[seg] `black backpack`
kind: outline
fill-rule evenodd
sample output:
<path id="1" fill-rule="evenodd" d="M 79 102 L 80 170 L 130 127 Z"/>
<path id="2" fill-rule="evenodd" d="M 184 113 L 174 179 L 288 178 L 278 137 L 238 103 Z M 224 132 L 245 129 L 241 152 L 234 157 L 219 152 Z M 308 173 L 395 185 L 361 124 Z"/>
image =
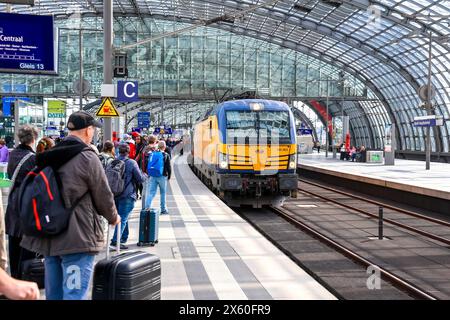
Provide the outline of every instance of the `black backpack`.
<path id="1" fill-rule="evenodd" d="M 125 161 L 115 159 L 109 163 L 106 167 L 105 172 L 110 188 L 115 197 L 120 196 L 123 192 L 125 188 Z"/>
<path id="2" fill-rule="evenodd" d="M 61 191 L 61 181 L 58 174 L 51 166 L 42 169 L 36 168 L 27 175 L 20 188 L 19 195 L 19 215 L 23 232 L 25 235 L 37 237 L 49 237 L 57 235 L 61 233 L 67 229 L 72 212 L 79 203 L 89 192 L 86 192 L 81 198 L 76 201 L 72 207 L 66 208 Z"/>

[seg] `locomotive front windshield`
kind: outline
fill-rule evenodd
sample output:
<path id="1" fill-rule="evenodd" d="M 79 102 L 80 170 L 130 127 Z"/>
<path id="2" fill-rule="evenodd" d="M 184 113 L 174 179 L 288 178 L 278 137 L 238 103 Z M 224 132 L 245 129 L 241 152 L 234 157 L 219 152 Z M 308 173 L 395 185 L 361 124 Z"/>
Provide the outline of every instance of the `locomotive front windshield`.
<path id="1" fill-rule="evenodd" d="M 240 144 L 287 144 L 291 143 L 290 116 L 289 112 L 281 111 L 226 111 L 227 127 L 227 143 Z"/>

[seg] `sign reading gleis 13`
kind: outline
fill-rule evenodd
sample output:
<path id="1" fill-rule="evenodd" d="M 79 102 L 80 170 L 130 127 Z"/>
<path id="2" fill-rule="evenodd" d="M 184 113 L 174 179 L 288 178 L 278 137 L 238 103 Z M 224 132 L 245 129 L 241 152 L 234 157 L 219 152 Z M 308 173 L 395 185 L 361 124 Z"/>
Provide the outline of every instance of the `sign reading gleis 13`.
<path id="1" fill-rule="evenodd" d="M 0 72 L 15 73 L 29 73 L 57 75 L 57 39 L 52 16 L 44 16 L 6 13 L 0 13 Z"/>

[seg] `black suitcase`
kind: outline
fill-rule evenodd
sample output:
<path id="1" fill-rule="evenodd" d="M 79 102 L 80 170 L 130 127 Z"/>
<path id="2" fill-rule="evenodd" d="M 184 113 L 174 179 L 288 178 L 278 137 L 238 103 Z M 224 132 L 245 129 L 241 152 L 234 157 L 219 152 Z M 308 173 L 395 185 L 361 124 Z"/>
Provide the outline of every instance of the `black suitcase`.
<path id="1" fill-rule="evenodd" d="M 92 300 L 161 300 L 161 267 L 160 260 L 157 256 L 140 251 L 128 252 L 109 258 L 109 233 L 108 231 L 108 239 L 107 258 L 98 262 L 95 266 L 94 274 Z"/>
<path id="2" fill-rule="evenodd" d="M 146 197 L 147 189 L 147 183 L 144 183 L 143 187 L 142 196 L 142 209 L 140 215 L 139 239 L 138 246 L 143 247 L 150 246 L 154 246 L 158 243 L 159 227 L 159 213 L 154 210 L 150 208 L 145 208 Z"/>
<path id="3" fill-rule="evenodd" d="M 45 289 L 45 272 L 44 259 L 41 257 L 37 257 L 33 259 L 26 260 L 21 263 L 21 280 L 34 282 L 38 284 L 39 289 Z"/>
<path id="4" fill-rule="evenodd" d="M 158 243 L 159 225 L 159 213 L 152 209 L 149 210 L 143 209 L 140 214 L 139 240 L 137 245 L 141 247 L 150 246 L 154 246 Z"/>

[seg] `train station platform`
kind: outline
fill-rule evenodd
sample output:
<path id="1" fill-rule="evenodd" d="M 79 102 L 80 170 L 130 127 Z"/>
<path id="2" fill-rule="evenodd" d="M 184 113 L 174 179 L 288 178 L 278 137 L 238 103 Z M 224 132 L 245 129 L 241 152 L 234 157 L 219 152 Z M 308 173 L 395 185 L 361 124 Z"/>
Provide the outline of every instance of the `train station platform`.
<path id="1" fill-rule="evenodd" d="M 299 155 L 298 166 L 300 173 L 307 171 L 309 174 L 326 175 L 335 181 L 341 180 L 346 182 L 348 186 L 354 185 L 358 187 L 362 184 L 372 186 L 372 190 L 382 190 L 391 191 L 392 198 L 396 198 L 401 193 L 408 203 L 415 205 L 425 199 L 434 199 L 435 204 L 434 207 L 438 213 L 442 210 L 446 211 L 449 205 L 450 195 L 450 164 L 442 163 L 431 163 L 431 170 L 425 170 L 425 162 L 421 161 L 416 161 L 396 159 L 395 166 L 386 166 L 382 163 L 362 163 L 336 159 L 333 159 L 331 153 L 327 159 L 325 153 L 304 154 Z M 405 193 L 413 197 L 418 196 L 415 201 L 409 197 L 404 197 Z M 441 207 L 446 204 L 445 209 Z"/>
<path id="2" fill-rule="evenodd" d="M 159 243 L 155 247 L 145 248 L 137 247 L 139 223 L 140 202 L 133 212 L 129 223 L 130 237 L 128 244 L 131 250 L 142 250 L 160 256 L 162 265 L 162 300 L 280 300 L 336 299 L 333 295 L 311 277 L 218 198 L 198 180 L 187 164 L 186 157 L 177 157 L 174 161 L 174 174 L 170 181 L 167 199 L 169 215 L 160 216 Z M 159 203 L 159 198 L 155 198 L 153 208 Z"/>

